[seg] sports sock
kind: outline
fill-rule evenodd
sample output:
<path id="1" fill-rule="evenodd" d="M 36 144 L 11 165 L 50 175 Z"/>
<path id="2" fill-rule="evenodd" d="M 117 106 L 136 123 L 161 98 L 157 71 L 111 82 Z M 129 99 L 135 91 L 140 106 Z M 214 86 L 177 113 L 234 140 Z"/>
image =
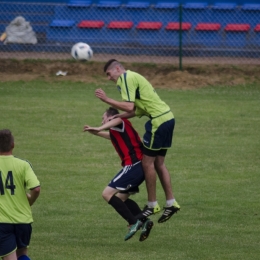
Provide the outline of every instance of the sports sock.
<path id="1" fill-rule="evenodd" d="M 30 260 L 30 259 L 27 255 L 23 255 L 19 257 L 18 256 L 18 260 Z"/>
<path id="2" fill-rule="evenodd" d="M 149 200 L 147 204 L 149 208 L 153 208 L 157 205 L 157 201 L 151 202 Z"/>
<path id="3" fill-rule="evenodd" d="M 125 200 L 125 202 L 124 202 L 129 209 L 133 215 L 136 215 L 142 212 L 142 211 L 136 202 L 131 199 L 127 198 L 129 199 Z"/>
<path id="4" fill-rule="evenodd" d="M 170 199 L 172 200 L 167 200 L 166 203 L 166 207 L 171 207 L 173 204 L 175 200 L 176 199 Z"/>
<path id="5" fill-rule="evenodd" d="M 137 220 L 131 212 L 127 206 L 121 199 L 114 195 L 115 196 L 112 196 L 108 203 L 118 212 L 121 216 L 122 217 L 129 223 L 129 225 L 135 224 Z"/>

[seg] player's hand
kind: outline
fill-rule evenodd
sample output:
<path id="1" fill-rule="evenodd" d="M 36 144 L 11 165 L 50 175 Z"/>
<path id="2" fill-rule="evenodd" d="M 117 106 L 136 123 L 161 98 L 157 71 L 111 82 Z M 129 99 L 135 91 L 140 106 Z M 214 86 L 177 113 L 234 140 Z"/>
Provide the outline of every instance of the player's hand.
<path id="1" fill-rule="evenodd" d="M 89 126 L 87 125 L 85 125 L 83 129 L 84 132 L 86 132 L 86 131 L 92 134 L 96 135 L 100 130 L 98 128 Z"/>
<path id="2" fill-rule="evenodd" d="M 100 88 L 98 89 L 96 89 L 95 92 L 95 96 L 98 98 L 103 101 L 106 101 L 107 97 L 105 92 Z"/>

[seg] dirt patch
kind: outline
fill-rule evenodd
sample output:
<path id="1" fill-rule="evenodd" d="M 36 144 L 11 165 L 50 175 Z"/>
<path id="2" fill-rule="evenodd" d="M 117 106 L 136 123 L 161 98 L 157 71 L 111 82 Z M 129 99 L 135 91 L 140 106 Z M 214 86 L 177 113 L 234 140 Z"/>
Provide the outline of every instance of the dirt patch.
<path id="1" fill-rule="evenodd" d="M 168 64 L 160 64 L 124 63 L 125 68 L 135 71 L 143 75 L 152 83 L 155 88 L 193 89 L 206 86 L 227 85 L 235 85 L 253 83 L 260 83 L 260 65 L 213 65 L 209 64 L 205 65 L 195 65 L 185 66 L 184 70 L 180 71 L 177 66 L 173 66 Z M 85 63 L 73 61 L 37 60 L 16 60 L 2 59 L 0 69 L 0 82 L 24 80 L 25 81 L 30 81 L 36 79 L 40 79 L 48 81 L 62 81 L 64 80 L 91 83 L 98 83 L 106 81 L 106 78 L 103 72 L 103 67 L 106 62 L 87 62 Z M 56 72 L 61 71 L 67 71 L 67 76 L 56 76 Z"/>

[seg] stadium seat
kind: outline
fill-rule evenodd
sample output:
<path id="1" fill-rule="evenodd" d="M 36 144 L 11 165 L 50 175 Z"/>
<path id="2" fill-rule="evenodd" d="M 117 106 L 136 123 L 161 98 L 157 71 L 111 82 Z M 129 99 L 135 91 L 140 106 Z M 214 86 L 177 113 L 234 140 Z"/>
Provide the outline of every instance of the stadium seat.
<path id="1" fill-rule="evenodd" d="M 128 1 L 126 5 L 125 4 L 126 8 L 148 8 L 150 6 L 150 2 L 148 1 L 137 1 L 131 0 L 129 1 Z"/>
<path id="2" fill-rule="evenodd" d="M 236 3 L 229 3 L 223 2 L 225 3 L 218 3 L 220 2 L 216 3 L 212 6 L 213 9 L 220 10 L 234 10 L 236 7 Z"/>
<path id="3" fill-rule="evenodd" d="M 136 28 L 136 33 L 137 37 L 136 39 L 138 44 L 142 44 L 146 46 L 149 45 L 159 45 L 162 39 L 163 38 L 159 37 L 160 33 L 160 29 L 162 28 L 162 22 L 152 22 L 142 21 L 140 22 L 139 22 L 135 28 Z"/>
<path id="4" fill-rule="evenodd" d="M 254 32 L 253 45 L 256 45 L 259 49 L 260 45 L 260 24 L 257 24 L 254 29 Z"/>
<path id="5" fill-rule="evenodd" d="M 217 23 L 198 23 L 195 28 L 194 31 L 195 29 L 194 43 L 200 45 L 200 46 L 204 46 L 213 47 L 220 46 L 222 42 L 222 39 L 220 31 L 221 27 L 221 24 Z"/>
<path id="6" fill-rule="evenodd" d="M 177 2 L 168 2 L 171 0 L 161 0 L 164 2 L 159 1 L 154 4 L 151 9 L 151 14 L 150 16 L 154 18 L 152 19 L 156 21 L 160 21 L 164 24 L 166 24 L 170 21 L 179 19 L 179 3 Z M 146 21 L 148 18 L 150 17 L 146 17 Z"/>
<path id="7" fill-rule="evenodd" d="M 164 2 L 158 1 L 154 6 L 154 8 L 159 9 L 175 9 L 179 7 L 179 3 L 177 2 Z"/>
<path id="8" fill-rule="evenodd" d="M 83 40 L 88 43 L 99 43 L 103 42 L 104 34 L 104 30 L 101 28 L 103 28 L 105 24 L 104 21 L 100 20 L 83 20 L 77 25 L 77 29 L 75 33 L 75 38 L 81 41 Z"/>
<path id="9" fill-rule="evenodd" d="M 67 4 L 68 7 L 74 7 L 78 8 L 89 7 L 92 3 L 92 1 L 88 0 L 69 0 L 69 2 Z"/>
<path id="10" fill-rule="evenodd" d="M 75 25 L 75 21 L 73 20 L 53 20 L 50 25 L 50 27 L 71 27 Z"/>
<path id="11" fill-rule="evenodd" d="M 131 29 L 133 26 L 133 22 L 131 21 L 111 21 L 107 26 L 107 28 L 112 29 Z"/>
<path id="12" fill-rule="evenodd" d="M 187 3 L 183 5 L 183 20 L 191 22 L 192 24 L 196 24 L 199 22 L 207 22 L 208 20 L 208 13 L 209 11 L 208 4 L 205 2 L 192 3 L 194 2 L 190 3 Z"/>
<path id="13" fill-rule="evenodd" d="M 246 4 L 242 5 L 241 9 L 247 11 L 260 11 L 260 4 Z"/>
<path id="14" fill-rule="evenodd" d="M 169 22 L 165 28 L 163 37 L 164 41 L 164 44 L 167 46 L 179 46 L 180 28 L 181 26 L 182 32 L 182 41 L 183 45 L 188 45 L 190 42 L 190 31 L 192 27 L 191 23 L 187 22 L 184 22 L 180 24 L 179 22 Z"/>
<path id="15" fill-rule="evenodd" d="M 227 46 L 238 47 L 243 47 L 247 44 L 248 40 L 248 37 L 250 29 L 250 24 L 227 24 L 224 29 L 225 33 L 225 43 Z"/>
<path id="16" fill-rule="evenodd" d="M 228 3 L 226 2 L 222 3 L 218 3 L 218 2 L 214 4 L 209 12 L 210 14 L 210 21 L 214 23 L 222 22 L 220 23 L 224 26 L 229 23 L 231 23 L 239 18 L 238 11 L 239 13 L 239 9 L 237 7 L 236 3 Z"/>
<path id="17" fill-rule="evenodd" d="M 112 21 L 107 25 L 107 29 L 109 29 L 106 31 L 107 37 L 106 41 L 107 40 L 115 44 L 129 43 L 133 43 L 134 41 L 134 34 L 132 30 L 134 23 L 131 21 Z"/>
<path id="18" fill-rule="evenodd" d="M 104 25 L 105 24 L 104 21 L 96 20 L 84 20 L 80 22 L 77 26 L 79 28 L 102 28 Z"/>
<path id="19" fill-rule="evenodd" d="M 47 30 L 47 40 L 49 41 L 68 42 L 72 42 L 74 41 L 74 37 L 73 28 L 75 24 L 75 21 L 71 20 L 53 20 L 49 26 L 49 27 Z"/>
<path id="20" fill-rule="evenodd" d="M 122 1 L 99 1 L 97 5 L 97 7 L 102 8 L 116 8 L 120 7 L 122 3 L 120 2 Z"/>
<path id="21" fill-rule="evenodd" d="M 143 30 L 158 30 L 162 28 L 162 22 L 139 22 L 137 26 L 136 25 L 136 29 Z"/>

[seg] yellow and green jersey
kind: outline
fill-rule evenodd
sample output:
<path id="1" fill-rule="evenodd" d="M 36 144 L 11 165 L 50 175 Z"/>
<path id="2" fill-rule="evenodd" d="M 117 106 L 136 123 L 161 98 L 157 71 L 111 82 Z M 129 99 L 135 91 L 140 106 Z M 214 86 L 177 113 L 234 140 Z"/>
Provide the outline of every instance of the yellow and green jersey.
<path id="1" fill-rule="evenodd" d="M 128 70 L 118 78 L 117 83 L 117 87 L 121 93 L 122 100 L 129 102 L 134 102 L 136 108 L 135 112 L 136 116 L 142 117 L 141 116 L 145 115 L 151 118 L 155 118 L 160 116 L 169 112 L 170 110 L 169 106 L 163 101 L 160 98 L 150 83 L 141 75 L 135 72 Z"/>
<path id="2" fill-rule="evenodd" d="M 34 188 L 40 186 L 40 184 L 31 166 L 27 161 L 17 158 L 12 155 L 7 156 L 0 156 L 0 223 L 32 223 L 33 221 L 31 209 L 26 195 L 26 191 Z"/>

